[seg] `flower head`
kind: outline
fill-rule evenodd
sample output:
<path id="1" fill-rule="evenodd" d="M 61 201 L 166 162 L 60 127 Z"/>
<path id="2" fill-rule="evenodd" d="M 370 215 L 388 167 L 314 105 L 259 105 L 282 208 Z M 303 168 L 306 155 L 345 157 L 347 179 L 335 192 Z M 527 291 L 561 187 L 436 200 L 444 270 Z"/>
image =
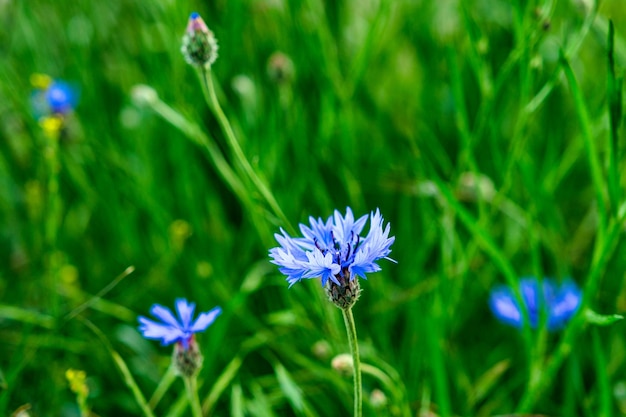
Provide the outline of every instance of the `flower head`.
<path id="1" fill-rule="evenodd" d="M 60 80 L 54 80 L 48 76 L 43 74 L 34 74 L 31 78 L 31 82 L 35 88 L 31 96 L 31 101 L 35 114 L 37 118 L 45 117 L 53 115 L 64 115 L 72 111 L 78 103 L 78 95 L 75 88 L 68 83 Z"/>
<path id="2" fill-rule="evenodd" d="M 183 37 L 181 51 L 186 61 L 192 65 L 207 68 L 211 66 L 217 58 L 218 45 L 215 36 L 198 13 L 192 12 L 189 18 L 187 27 Z"/>
<path id="3" fill-rule="evenodd" d="M 138 84 L 132 87 L 130 95 L 135 105 L 139 107 L 148 106 L 152 105 L 159 100 L 158 93 L 151 87 L 147 85 L 143 84 Z"/>
<path id="4" fill-rule="evenodd" d="M 295 71 L 293 62 L 288 55 L 281 52 L 275 52 L 268 58 L 267 69 L 268 75 L 271 81 L 278 85 L 288 84 L 293 80 Z"/>
<path id="5" fill-rule="evenodd" d="M 279 270 L 287 276 L 287 281 L 292 285 L 304 278 L 321 278 L 322 287 L 329 283 L 327 289 L 330 297 L 337 304 L 333 298 L 347 298 L 340 308 L 350 307 L 359 296 L 359 291 L 357 276 L 366 279 L 366 274 L 379 271 L 380 267 L 376 262 L 382 258 L 394 261 L 387 256 L 391 253 L 390 247 L 396 237 L 389 237 L 390 227 L 389 223 L 383 228 L 384 221 L 378 209 L 370 215 L 370 227 L 367 235 L 362 236 L 362 231 L 369 216 L 365 215 L 356 220 L 349 206 L 344 217 L 337 209 L 325 222 L 320 218 L 309 217 L 310 227 L 300 223 L 300 230 L 303 237 L 293 238 L 281 229 L 281 234 L 274 234 L 280 246 L 270 250 L 271 262 L 279 266 Z"/>
<path id="6" fill-rule="evenodd" d="M 547 316 L 547 329 L 556 330 L 563 328 L 569 320 L 577 311 L 581 303 L 582 293 L 576 284 L 572 280 L 567 280 L 560 284 L 549 278 L 544 278 L 541 283 L 534 277 L 520 279 L 519 288 L 524 303 L 528 312 L 530 327 L 537 328 L 541 309 L 545 309 Z M 494 315 L 502 322 L 518 328 L 523 327 L 523 318 L 521 310 L 511 287 L 507 286 L 497 286 L 490 292 L 489 305 Z"/>
<path id="7" fill-rule="evenodd" d="M 54 81 L 48 88 L 45 93 L 46 99 L 53 113 L 59 113 L 63 114 L 73 109 L 76 104 L 76 93 L 70 85 L 62 81 Z"/>
<path id="8" fill-rule="evenodd" d="M 176 342 L 182 345 L 184 350 L 188 350 L 194 334 L 206 330 L 221 312 L 221 307 L 216 307 L 208 312 L 201 313 L 194 321 L 193 316 L 195 308 L 195 303 L 190 303 L 186 300 L 181 298 L 176 300 L 176 308 L 177 316 L 176 318 L 170 309 L 155 303 L 150 310 L 152 315 L 162 321 L 157 322 L 140 315 L 138 319 L 140 323 L 139 329 L 145 338 L 161 340 L 163 345 L 168 345 Z"/>

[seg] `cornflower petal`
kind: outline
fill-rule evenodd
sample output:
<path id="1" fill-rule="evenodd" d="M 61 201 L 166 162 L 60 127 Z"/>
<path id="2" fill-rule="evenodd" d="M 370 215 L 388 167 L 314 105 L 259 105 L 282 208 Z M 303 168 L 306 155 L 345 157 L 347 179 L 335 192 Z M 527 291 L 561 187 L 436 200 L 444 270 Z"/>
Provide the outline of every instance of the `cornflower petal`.
<path id="1" fill-rule="evenodd" d="M 306 246 L 306 242 L 301 241 L 301 239 L 293 238 L 291 237 L 281 228 L 282 235 L 276 234 L 275 235 L 276 240 L 278 241 L 282 248 L 293 254 L 293 256 L 302 261 L 306 261 L 306 255 L 303 246 L 307 247 Z"/>
<path id="2" fill-rule="evenodd" d="M 295 258 L 292 253 L 281 248 L 275 248 L 270 251 L 270 255 L 274 258 L 271 262 L 279 266 L 279 271 L 287 276 L 294 282 L 298 282 L 307 271 L 307 267 L 308 261 L 303 261 Z"/>
<path id="3" fill-rule="evenodd" d="M 350 266 L 349 269 L 352 275 L 356 274 L 362 278 L 367 279 L 365 274 L 368 273 L 377 272 L 381 270 L 380 266 L 375 263 L 374 261 L 379 258 L 376 253 L 371 251 L 369 247 L 365 247 L 360 251 L 356 254 L 354 261 Z"/>
<path id="4" fill-rule="evenodd" d="M 507 287 L 500 286 L 492 290 L 489 300 L 489 305 L 493 313 L 498 319 L 507 324 L 517 327 L 521 327 L 522 323 L 522 316 L 519 307 L 511 289 Z"/>
<path id="5" fill-rule="evenodd" d="M 580 306 L 582 299 L 582 293 L 578 287 L 571 281 L 566 281 L 561 287 L 553 302 L 549 318 L 549 325 L 555 328 L 562 328 L 566 323 L 577 311 Z"/>
<path id="6" fill-rule="evenodd" d="M 165 345 L 172 343 L 174 341 L 183 337 L 184 333 L 178 328 L 168 325 L 161 324 L 144 317 L 140 316 L 139 320 L 141 324 L 140 330 L 145 338 L 152 339 L 158 339 L 162 340 L 162 344 Z"/>
<path id="7" fill-rule="evenodd" d="M 384 220 L 378 208 L 375 213 L 371 213 L 370 218 L 370 229 L 363 243 L 364 246 L 369 245 L 372 253 L 376 253 L 379 258 L 385 258 L 394 262 L 396 262 L 386 256 L 392 251 L 388 248 L 395 242 L 395 237 L 388 238 L 391 229 L 388 223 L 384 230 L 383 229 Z"/>
<path id="8" fill-rule="evenodd" d="M 195 303 L 189 303 L 184 299 L 176 299 L 176 308 L 179 318 L 180 316 L 182 327 L 186 329 L 190 327 L 191 321 L 195 308 Z"/>
<path id="9" fill-rule="evenodd" d="M 188 349 L 193 334 L 204 330 L 214 321 L 222 310 L 218 307 L 207 313 L 201 313 L 195 321 L 193 321 L 193 315 L 195 308 L 195 303 L 190 303 L 186 300 L 181 298 L 176 300 L 176 310 L 178 314 L 178 318 L 174 316 L 171 310 L 159 304 L 154 304 L 150 310 L 151 314 L 163 322 L 160 323 L 139 315 L 138 320 L 140 324 L 139 329 L 144 337 L 151 339 L 159 339 L 164 346 L 176 342 L 181 343 L 184 349 Z"/>
<path id="10" fill-rule="evenodd" d="M 309 220 L 311 228 L 301 223 L 299 228 L 304 238 L 299 243 L 308 250 L 312 250 L 319 246 L 323 249 L 326 249 L 332 246 L 333 242 L 332 233 L 332 217 L 327 220 L 325 224 L 321 218 L 316 219 L 311 216 L 310 215 Z"/>
<path id="11" fill-rule="evenodd" d="M 340 211 L 335 210 L 334 214 L 335 226 L 333 230 L 335 234 L 335 238 L 342 244 L 348 244 L 352 240 L 353 236 L 358 236 L 361 232 L 367 219 L 367 215 L 362 216 L 355 222 L 353 214 L 351 209 L 347 206 L 346 211 L 346 216 L 342 217 Z"/>
<path id="12" fill-rule="evenodd" d="M 191 332 L 198 332 L 206 330 L 215 320 L 222 312 L 222 310 L 220 307 L 216 307 L 210 311 L 206 313 L 201 313 L 191 327 Z"/>
<path id="13" fill-rule="evenodd" d="M 174 316 L 171 310 L 168 308 L 158 304 L 154 304 L 151 309 L 150 312 L 152 315 L 160 319 L 164 322 L 168 324 L 173 327 L 178 327 L 180 326 L 177 319 Z"/>
<path id="14" fill-rule="evenodd" d="M 324 255 L 319 251 L 315 251 L 313 252 L 308 252 L 307 255 L 309 260 L 307 273 L 302 276 L 305 278 L 312 278 L 321 277 L 323 286 L 324 286 L 329 278 L 339 285 L 338 279 L 334 276 L 340 272 L 340 266 L 334 263 L 331 253 Z"/>

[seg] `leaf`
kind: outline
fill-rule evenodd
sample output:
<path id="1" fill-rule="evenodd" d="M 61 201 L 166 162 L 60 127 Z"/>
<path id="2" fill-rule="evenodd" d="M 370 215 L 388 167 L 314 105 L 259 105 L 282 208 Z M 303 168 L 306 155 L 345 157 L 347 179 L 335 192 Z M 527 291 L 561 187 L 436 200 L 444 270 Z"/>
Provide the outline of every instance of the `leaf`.
<path id="1" fill-rule="evenodd" d="M 244 400 L 243 391 L 241 385 L 237 383 L 232 385 L 231 392 L 231 396 L 230 400 L 231 408 L 231 417 L 245 417 L 244 410 Z"/>
<path id="2" fill-rule="evenodd" d="M 258 384 L 255 383 L 251 385 L 252 399 L 248 401 L 247 408 L 247 414 L 256 417 L 275 417 L 276 415 L 273 411 L 271 406 L 271 402 L 262 389 Z"/>
<path id="3" fill-rule="evenodd" d="M 5 377 L 1 369 L 0 370 L 0 390 L 4 390 L 8 389 L 8 385 Z"/>
<path id="4" fill-rule="evenodd" d="M 304 407 L 302 393 L 298 385 L 294 381 L 291 377 L 286 369 L 282 364 L 276 363 L 274 367 L 279 384 L 283 393 L 288 400 L 296 411 L 302 412 Z"/>
<path id="5" fill-rule="evenodd" d="M 607 326 L 612 324 L 617 321 L 621 320 L 625 317 L 616 314 L 610 315 L 602 315 L 597 313 L 590 309 L 586 309 L 584 313 L 584 318 L 587 323 L 596 325 L 601 326 Z"/>
<path id="6" fill-rule="evenodd" d="M 25 323 L 33 324 L 50 329 L 55 329 L 55 318 L 51 316 L 22 308 L 5 305 L 0 305 L 0 319 L 6 319 L 18 321 Z"/>
<path id="7" fill-rule="evenodd" d="M 117 367 L 125 383 L 132 393 L 137 403 L 145 417 L 155 417 L 140 389 L 133 377 L 128 367 L 119 353 L 115 351 L 103 332 L 96 326 L 88 320 L 80 316 L 76 317 L 91 330 L 95 333 L 111 356 Z"/>
<path id="8" fill-rule="evenodd" d="M 482 401 L 491 390 L 497 384 L 504 373 L 510 366 L 510 359 L 506 359 L 499 362 L 494 365 L 475 381 L 474 386 L 473 398 L 470 399 L 472 405 Z"/>

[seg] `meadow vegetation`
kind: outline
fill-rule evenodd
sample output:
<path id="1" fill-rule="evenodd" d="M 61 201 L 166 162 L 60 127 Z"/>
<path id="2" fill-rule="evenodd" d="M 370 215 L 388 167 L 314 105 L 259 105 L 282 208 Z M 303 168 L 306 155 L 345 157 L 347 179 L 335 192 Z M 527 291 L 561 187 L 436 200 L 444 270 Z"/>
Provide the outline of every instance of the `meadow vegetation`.
<path id="1" fill-rule="evenodd" d="M 350 351 L 340 310 L 327 301 L 319 279 L 306 279 L 290 287 L 268 254 L 281 227 L 294 236 L 310 216 L 323 219 L 350 206 L 356 218 L 380 209 L 395 238 L 387 263 L 360 283 L 363 293 L 353 309 L 363 368 L 363 410 L 365 416 L 516 416 L 527 415 L 599 417 L 626 416 L 626 326 L 616 315 L 626 313 L 625 154 L 621 81 L 626 65 L 626 10 L 623 0 L 456 0 L 424 1 L 346 0 L 86 1 L 0 0 L 0 370 L 0 415 L 12 415 L 57 416 L 191 415 L 182 382 L 169 371 L 172 350 L 140 335 L 138 316 L 146 316 L 155 302 L 171 308 L 178 297 L 195 303 L 199 312 L 221 306 L 222 314 L 197 339 L 204 358 L 197 385 L 205 416 L 344 416 L 352 413 L 352 378 L 331 367 L 332 358 Z M 536 328 L 506 326 L 493 316 L 488 303 L 491 289 L 532 276 L 575 281 L 584 296 L 578 313 L 561 329 L 547 329 L 545 316 Z M 200 71 L 187 64 L 179 50 L 189 14 L 198 11 L 217 38 L 220 54 L 208 73 L 236 143 L 225 130 Z M 33 107 L 33 95 L 43 74 L 70 84 L 77 94 L 77 105 L 55 127 Z"/>

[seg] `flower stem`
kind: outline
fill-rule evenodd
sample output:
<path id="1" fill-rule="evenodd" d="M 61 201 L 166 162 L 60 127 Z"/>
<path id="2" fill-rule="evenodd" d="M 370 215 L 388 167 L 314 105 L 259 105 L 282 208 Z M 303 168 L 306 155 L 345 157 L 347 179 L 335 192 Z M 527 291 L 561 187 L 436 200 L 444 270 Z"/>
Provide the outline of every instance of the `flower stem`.
<path id="1" fill-rule="evenodd" d="M 58 235 L 60 226 L 61 212 L 61 198 L 59 194 L 60 189 L 59 174 L 60 170 L 59 147 L 59 143 L 63 119 L 57 119 L 51 122 L 52 127 L 45 131 L 45 155 L 47 175 L 47 202 L 46 213 L 44 227 L 44 235 L 46 251 L 46 268 L 45 276 L 47 280 L 46 285 L 49 291 L 50 309 L 52 316 L 57 317 L 59 310 L 59 296 L 58 289 L 60 264 L 60 260 L 58 250 Z"/>
<path id="2" fill-rule="evenodd" d="M 354 371 L 353 375 L 354 387 L 354 417 L 362 417 L 362 391 L 361 368 L 356 329 L 354 319 L 351 308 L 343 309 L 342 310 L 344 321 L 346 328 L 353 361 Z"/>
<path id="3" fill-rule="evenodd" d="M 256 173 L 246 157 L 236 137 L 229 121 L 222 109 L 217 98 L 211 75 L 210 69 L 202 69 L 202 76 L 208 95 L 208 102 L 209 106 L 213 111 L 224 134 L 230 148 L 243 171 L 248 177 L 276 216 L 282 221 L 285 226 L 290 232 L 294 232 L 290 223 L 277 202 L 273 194 Z"/>
<path id="4" fill-rule="evenodd" d="M 197 380 L 195 376 L 189 377 L 183 377 L 189 401 L 192 412 L 192 417 L 202 417 L 202 409 L 201 407 L 197 389 Z"/>

